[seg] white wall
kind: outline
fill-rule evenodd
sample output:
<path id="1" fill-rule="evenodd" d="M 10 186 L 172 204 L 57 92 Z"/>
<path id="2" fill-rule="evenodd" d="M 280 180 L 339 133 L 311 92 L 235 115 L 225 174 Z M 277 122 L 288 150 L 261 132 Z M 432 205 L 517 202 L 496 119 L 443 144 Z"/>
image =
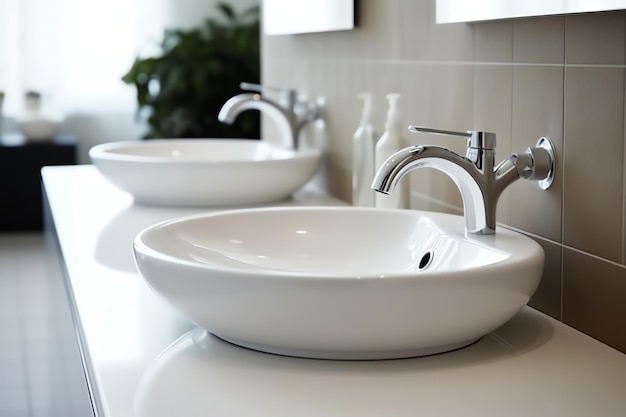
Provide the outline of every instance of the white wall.
<path id="1" fill-rule="evenodd" d="M 23 92 L 32 89 L 42 92 L 46 105 L 62 113 L 66 117 L 61 132 L 76 134 L 79 139 L 79 163 L 89 163 L 88 150 L 96 144 L 111 141 L 139 139 L 143 134 L 146 126 L 137 122 L 135 116 L 136 107 L 135 88 L 124 84 L 120 78 L 131 66 L 136 56 L 148 56 L 159 52 L 158 46 L 165 28 L 186 28 L 198 25 L 217 11 L 216 6 L 219 0 L 106 0 L 100 1 L 60 0 L 0 0 L 0 89 L 6 92 L 3 132 L 15 130 L 13 121 L 23 109 Z M 238 11 L 257 4 L 260 0 L 228 0 Z"/>

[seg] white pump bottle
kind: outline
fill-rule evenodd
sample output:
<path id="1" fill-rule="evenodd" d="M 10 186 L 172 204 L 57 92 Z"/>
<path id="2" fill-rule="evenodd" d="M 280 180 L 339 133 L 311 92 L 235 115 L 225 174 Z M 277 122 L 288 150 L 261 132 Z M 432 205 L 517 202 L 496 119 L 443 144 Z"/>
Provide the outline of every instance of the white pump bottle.
<path id="1" fill-rule="evenodd" d="M 376 136 L 371 122 L 372 110 L 372 97 L 370 93 L 362 93 L 357 96 L 364 100 L 363 109 L 360 124 L 353 137 L 353 155 L 352 178 L 353 193 L 352 197 L 353 205 L 356 206 L 373 207 L 375 204 L 375 191 L 371 190 L 371 185 L 375 172 L 374 149 Z"/>
<path id="2" fill-rule="evenodd" d="M 384 162 L 393 154 L 405 146 L 401 135 L 403 128 L 398 103 L 402 95 L 393 93 L 386 96 L 389 102 L 389 106 L 385 128 L 385 132 L 376 144 L 375 153 L 375 166 L 378 171 Z M 383 208 L 391 208 L 398 209 L 409 208 L 410 188 L 407 176 L 398 185 L 392 194 L 388 195 L 380 193 L 376 193 L 375 200 L 376 207 Z"/>

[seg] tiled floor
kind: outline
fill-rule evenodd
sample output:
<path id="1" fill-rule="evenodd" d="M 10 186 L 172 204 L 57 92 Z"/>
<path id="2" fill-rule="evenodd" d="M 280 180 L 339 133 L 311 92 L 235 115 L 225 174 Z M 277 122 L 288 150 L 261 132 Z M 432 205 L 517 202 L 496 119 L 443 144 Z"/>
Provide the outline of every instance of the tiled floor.
<path id="1" fill-rule="evenodd" d="M 59 274 L 55 272 L 46 251 L 46 239 L 42 233 L 0 233 L 0 417 L 53 417 L 90 416 L 91 412 L 77 349 L 63 281 Z"/>

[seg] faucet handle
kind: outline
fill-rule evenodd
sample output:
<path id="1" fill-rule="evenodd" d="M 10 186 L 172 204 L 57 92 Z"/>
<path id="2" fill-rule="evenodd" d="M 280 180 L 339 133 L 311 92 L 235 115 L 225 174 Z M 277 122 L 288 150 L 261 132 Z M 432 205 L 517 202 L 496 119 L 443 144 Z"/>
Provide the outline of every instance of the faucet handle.
<path id="1" fill-rule="evenodd" d="M 265 91 L 272 91 L 280 93 L 295 91 L 291 89 L 278 87 L 269 86 L 265 86 L 260 84 L 245 82 L 241 82 L 240 87 L 242 90 L 262 92 Z"/>
<path id="2" fill-rule="evenodd" d="M 297 94 L 295 90 L 287 88 L 276 87 L 270 86 L 265 86 L 260 84 L 244 82 L 240 82 L 240 89 L 250 91 L 255 91 L 261 93 L 269 91 L 275 92 L 279 94 L 279 103 L 284 107 L 292 110 L 297 98 Z"/>
<path id="3" fill-rule="evenodd" d="M 419 133 L 427 133 L 451 136 L 459 136 L 468 139 L 468 143 L 467 144 L 468 148 L 476 148 L 484 150 L 491 150 L 495 149 L 496 143 L 496 137 L 495 133 L 484 132 L 480 131 L 472 131 L 462 132 L 437 129 L 411 125 L 408 129 L 409 131 Z"/>

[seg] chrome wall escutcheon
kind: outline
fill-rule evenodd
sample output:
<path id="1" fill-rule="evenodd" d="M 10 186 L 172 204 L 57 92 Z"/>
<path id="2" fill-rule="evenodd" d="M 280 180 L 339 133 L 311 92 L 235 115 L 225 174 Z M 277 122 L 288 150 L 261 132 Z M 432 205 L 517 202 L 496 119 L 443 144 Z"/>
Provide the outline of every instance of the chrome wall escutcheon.
<path id="1" fill-rule="evenodd" d="M 541 137 L 537 142 L 536 147 L 541 148 L 546 150 L 550 160 L 544 162 L 549 166 L 548 172 L 544 174 L 544 178 L 538 181 L 538 186 L 543 190 L 547 190 L 552 184 L 554 180 L 555 176 L 555 149 L 554 145 L 551 140 L 547 137 Z"/>

